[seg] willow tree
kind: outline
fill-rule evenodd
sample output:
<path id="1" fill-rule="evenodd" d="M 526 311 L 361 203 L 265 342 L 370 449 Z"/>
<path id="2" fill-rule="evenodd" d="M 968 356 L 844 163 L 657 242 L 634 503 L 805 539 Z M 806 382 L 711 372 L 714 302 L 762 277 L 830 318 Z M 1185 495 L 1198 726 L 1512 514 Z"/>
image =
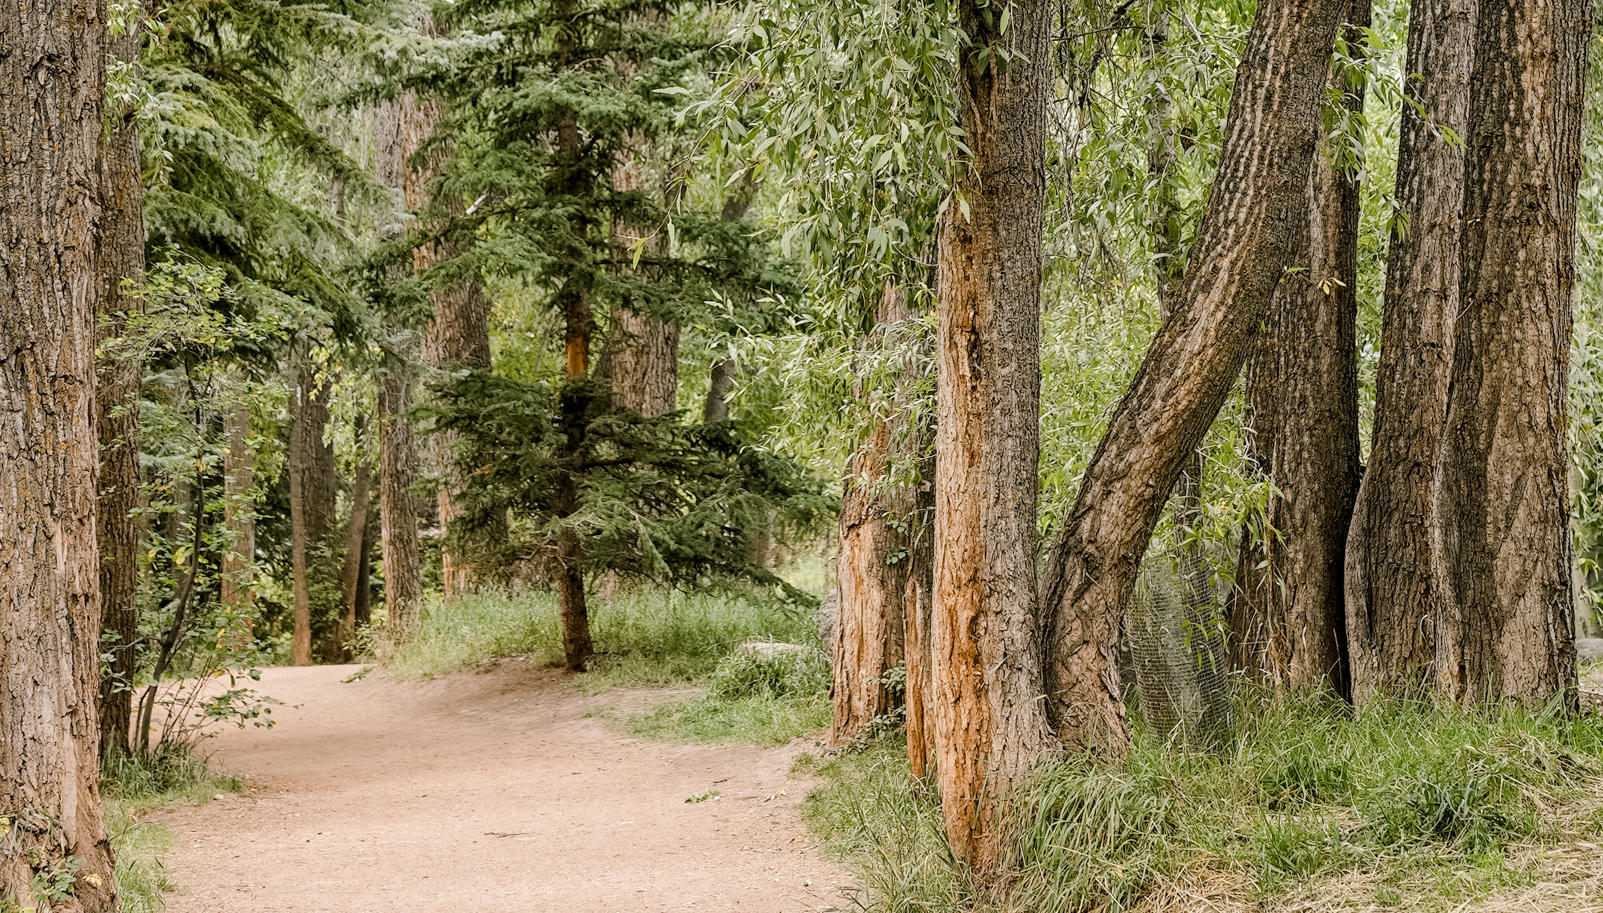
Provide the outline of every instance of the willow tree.
<path id="1" fill-rule="evenodd" d="M 95 503 L 98 454 L 94 421 L 96 309 L 104 291 L 96 258 L 102 211 L 98 195 L 108 33 L 101 4 L 82 0 L 45 0 L 22 7 L 8 6 L 0 26 L 0 132 L 8 144 L 0 163 L 0 331 L 8 353 L 0 362 L 0 538 L 0 805 L 6 822 L 0 833 L 0 908 L 46 908 L 64 913 L 111 913 L 118 908 L 111 853 L 99 795 L 99 725 L 97 715 L 101 622 Z"/>

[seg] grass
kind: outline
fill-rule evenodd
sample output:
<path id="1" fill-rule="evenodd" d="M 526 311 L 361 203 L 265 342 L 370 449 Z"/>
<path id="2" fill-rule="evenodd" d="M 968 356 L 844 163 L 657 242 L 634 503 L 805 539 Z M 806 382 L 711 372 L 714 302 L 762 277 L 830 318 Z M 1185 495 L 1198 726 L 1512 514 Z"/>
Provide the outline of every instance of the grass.
<path id="1" fill-rule="evenodd" d="M 689 593 L 642 587 L 591 598 L 590 613 L 596 656 L 589 671 L 573 678 L 577 686 L 590 693 L 631 686 L 697 685 L 703 693 L 662 704 L 644 715 L 622 721 L 635 734 L 672 741 L 778 743 L 829 724 L 828 673 L 811 610 L 751 597 Z M 426 604 L 416 636 L 398 645 L 374 644 L 374 658 L 402 677 L 431 677 L 471 668 L 500 658 L 522 657 L 535 664 L 560 664 L 562 654 L 555 596 L 549 592 L 531 591 L 487 591 L 462 597 L 448 605 L 434 599 Z M 754 641 L 781 642 L 803 646 L 802 662 L 755 670 L 737 654 L 741 644 Z"/>
<path id="2" fill-rule="evenodd" d="M 140 820 L 140 813 L 163 805 L 204 803 L 223 793 L 239 792 L 244 785 L 235 778 L 219 775 L 209 768 L 204 758 L 189 750 L 173 749 L 157 754 L 112 756 L 102 766 L 102 787 L 107 825 L 116 861 L 115 874 L 124 913 L 156 913 L 163 909 L 163 895 L 174 887 L 161 864 L 160 857 L 170 847 L 171 837 L 164 827 Z"/>
<path id="3" fill-rule="evenodd" d="M 1220 754 L 1185 753 L 1143 734 L 1128 757 L 1116 763 L 1071 757 L 1045 767 L 1015 801 L 1009 847 L 1013 890 L 1005 901 L 980 895 L 953 864 L 940 827 L 938 799 L 931 788 L 911 783 L 900 743 L 890 739 L 818 766 L 827 783 L 806 802 L 809 822 L 861 875 L 863 909 L 871 911 L 1015 910 L 1090 911 L 1211 909 L 1328 910 L 1598 910 L 1603 873 L 1594 844 L 1603 832 L 1603 722 L 1507 709 L 1486 713 L 1403 704 L 1374 708 L 1359 720 L 1320 698 L 1301 696 L 1245 708 L 1240 738 Z"/>

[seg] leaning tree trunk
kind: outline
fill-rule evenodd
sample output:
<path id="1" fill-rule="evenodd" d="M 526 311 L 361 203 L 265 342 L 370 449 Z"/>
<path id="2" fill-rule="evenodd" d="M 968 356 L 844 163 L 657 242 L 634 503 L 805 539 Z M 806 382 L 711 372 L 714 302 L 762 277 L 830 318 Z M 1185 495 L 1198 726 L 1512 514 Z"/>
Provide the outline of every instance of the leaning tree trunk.
<path id="1" fill-rule="evenodd" d="M 427 365 L 436 371 L 487 370 L 492 366 L 488 324 L 490 304 L 477 274 L 468 274 L 430 292 L 434 315 L 424 332 L 423 353 Z M 438 142 L 426 150 L 422 147 L 434 134 L 445 112 L 442 100 L 408 95 L 403 101 L 403 147 L 406 160 L 416 164 L 406 169 L 402 182 L 405 203 L 413 213 L 433 209 L 443 221 L 464 215 L 465 207 L 459 194 L 436 195 L 434 184 L 440 179 L 451 150 L 448 142 Z M 431 450 L 439 483 L 436 494 L 438 528 L 446 531 L 458 512 L 461 484 L 452 457 L 453 435 L 443 432 L 432 435 Z M 440 238 L 413 249 L 414 270 L 421 276 L 436 264 L 452 260 L 463 250 L 456 232 L 448 229 Z M 448 544 L 441 551 L 442 591 L 449 598 L 473 588 L 474 576 L 463 557 Z M 430 13 L 425 13 L 419 30 L 430 39 L 449 36 Z"/>
<path id="2" fill-rule="evenodd" d="M 384 576 L 385 626 L 389 636 L 400 639 L 411 633 L 418 623 L 422 595 L 420 542 L 417 509 L 411 492 L 417 477 L 417 460 L 411 418 L 413 384 L 419 352 L 416 334 L 388 313 L 381 322 L 384 357 L 380 370 L 380 388 L 378 396 L 380 537 Z M 379 179 L 391 187 L 400 187 L 404 179 L 406 156 L 403 139 L 403 101 L 381 104 L 375 112 L 376 163 Z"/>
<path id="3" fill-rule="evenodd" d="M 0 21 L 0 228 L 0 333 L 5 353 L 0 359 L 0 814 L 8 821 L 0 833 L 0 907 L 49 909 L 54 913 L 109 913 L 119 906 L 99 790 L 97 699 L 101 625 L 95 501 L 98 456 L 94 413 L 96 312 L 104 290 L 96 255 L 101 216 L 99 154 L 106 59 L 106 28 L 101 4 L 80 0 L 36 0 L 27 4 L 8 3 Z M 75 865 L 66 896 L 49 900 L 36 885 Z"/>
<path id="4" fill-rule="evenodd" d="M 855 394 L 881 414 L 874 416 L 872 430 L 848 462 L 842 493 L 837 568 L 837 616 L 832 629 L 832 714 L 831 743 L 838 746 L 858 738 L 901 705 L 902 690 L 891 686 L 885 676 L 904 663 L 904 606 L 907 594 L 913 511 L 912 490 L 898 479 L 893 462 L 909 429 L 900 426 L 894 395 L 887 402 L 859 380 Z M 887 282 L 876 310 L 876 328 L 863 343 L 862 359 L 895 346 L 892 335 L 911 315 L 904 288 L 894 282 Z"/>
<path id="5" fill-rule="evenodd" d="M 1050 54 L 1051 6 L 1044 0 L 1022 0 L 1009 6 L 1013 20 L 1004 32 L 996 6 L 977 0 L 959 3 L 959 26 L 967 38 L 958 69 L 959 121 L 971 154 L 955 163 L 953 198 L 940 219 L 938 251 L 938 378 L 934 609 L 930 630 L 933 695 L 929 714 L 946 833 L 954 855 L 987 881 L 999 875 L 1007 823 L 1004 799 L 1050 746 L 1051 738 L 1041 703 L 1042 671 L 1036 625 L 1036 529 L 1039 401 L 1039 320 L 1045 190 L 1045 144 L 1052 71 Z"/>
<path id="6" fill-rule="evenodd" d="M 97 365 L 96 420 L 100 451 L 96 517 L 104 651 L 109 657 L 99 690 L 101 752 L 127 752 L 132 714 L 133 678 L 137 667 L 137 601 L 140 474 L 138 437 L 140 389 L 144 368 L 136 347 L 112 345 Z M 101 307 L 100 339 L 114 341 L 126 333 L 129 317 L 140 309 L 138 286 L 144 280 L 145 248 L 139 130 L 135 105 L 126 104 L 110 113 L 102 150 L 102 228 L 100 240 Z M 142 30 L 136 23 L 110 42 L 111 58 L 126 67 L 138 64 Z"/>
<path id="7" fill-rule="evenodd" d="M 1353 518 L 1346 562 L 1346 607 L 1353 699 L 1360 707 L 1382 691 L 1418 691 L 1428 684 L 1435 658 L 1434 629 L 1441 607 L 1437 585 L 1441 528 L 1435 505 L 1459 303 L 1460 236 L 1464 189 L 1464 138 L 1469 136 L 1469 82 L 1473 64 L 1477 0 L 1415 0 L 1410 9 L 1406 71 L 1408 101 L 1403 104 L 1395 191 L 1402 216 L 1390 239 L 1371 449 Z"/>
<path id="8" fill-rule="evenodd" d="M 1592 23 L 1588 0 L 1487 0 L 1481 6 L 1470 100 L 1461 268 L 1463 305 L 1457 329 L 1438 507 L 1442 540 L 1444 614 L 1436 645 L 1441 682 L 1449 694 L 1464 701 L 1510 698 L 1534 705 L 1563 694 L 1573 706 L 1576 688 L 1566 423 L 1568 355 L 1571 337 L 1577 190 L 1582 161 L 1583 88 Z"/>
<path id="9" fill-rule="evenodd" d="M 1070 746 L 1120 751 L 1128 744 L 1128 732 L 1115 664 L 1114 643 L 1119 614 L 1132 589 L 1139 560 L 1181 470 L 1203 438 L 1233 384 L 1290 254 L 1284 225 L 1304 212 L 1308 170 L 1315 146 L 1317 118 L 1335 35 L 1346 4 L 1337 0 L 1290 0 L 1259 6 L 1237 74 L 1218 172 L 1174 313 L 1164 322 L 1082 478 L 1080 491 L 1048 560 L 1044 589 L 1048 653 L 1047 708 L 1057 732 Z"/>
<path id="10" fill-rule="evenodd" d="M 1356 163 L 1341 163 L 1332 137 L 1312 162 L 1307 181 L 1306 210 L 1295 220 L 1293 267 L 1276 289 L 1266 324 L 1247 362 L 1245 387 L 1251 463 L 1275 487 L 1260 528 L 1244 530 L 1237 590 L 1232 607 L 1235 650 L 1246 666 L 1279 687 L 1322 683 L 1347 694 L 1343 568 L 1346 540 L 1359 474 L 1357 362 L 1356 355 L 1357 261 L 1360 202 Z M 1368 0 L 1355 0 L 1347 17 L 1347 47 L 1356 58 L 1369 20 Z M 1330 82 L 1354 115 L 1363 109 L 1363 85 L 1349 85 L 1350 75 L 1337 71 Z"/>

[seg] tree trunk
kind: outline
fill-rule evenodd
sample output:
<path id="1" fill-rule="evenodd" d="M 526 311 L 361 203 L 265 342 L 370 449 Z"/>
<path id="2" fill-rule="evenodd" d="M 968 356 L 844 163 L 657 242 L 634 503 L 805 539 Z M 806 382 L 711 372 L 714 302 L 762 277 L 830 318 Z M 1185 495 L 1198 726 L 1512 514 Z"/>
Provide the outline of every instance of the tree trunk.
<path id="1" fill-rule="evenodd" d="M 910 535 L 913 518 L 912 489 L 897 479 L 892 464 L 908 430 L 898 426 L 893 398 L 875 419 L 871 432 L 849 461 L 843 487 L 837 567 L 838 608 L 831 647 L 833 660 L 831 743 L 838 746 L 854 740 L 901 705 L 901 693 L 887 684 L 885 675 L 903 663 L 905 628 L 904 607 L 908 594 Z M 891 336 L 911 315 L 902 286 L 888 281 L 876 312 L 876 329 L 862 344 L 869 350 L 892 348 Z M 871 402 L 881 398 L 859 381 L 854 395 Z"/>
<path id="2" fill-rule="evenodd" d="M 1390 239 L 1371 451 L 1352 524 L 1346 569 L 1347 624 L 1354 700 L 1360 707 L 1381 691 L 1417 691 L 1428 684 L 1435 661 L 1434 626 L 1442 608 L 1437 587 L 1442 529 L 1435 507 L 1459 302 L 1460 242 L 1464 189 L 1464 138 L 1469 137 L 1469 83 L 1473 65 L 1477 0 L 1415 0 L 1410 9 L 1406 71 L 1409 102 L 1403 103 L 1396 183 L 1401 218 Z"/>
<path id="3" fill-rule="evenodd" d="M 103 649 L 110 656 L 99 690 L 101 753 L 128 751 L 132 708 L 132 681 L 137 667 L 137 601 L 140 476 L 138 426 L 143 363 L 132 346 L 116 347 L 98 363 L 95 414 L 100 450 L 98 497 L 96 501 Z M 102 278 L 100 340 L 114 340 L 126 334 L 129 316 L 140 309 L 138 286 L 142 285 L 145 262 L 145 234 L 142 221 L 143 192 L 137 110 L 130 104 L 110 112 L 102 150 L 102 225 L 99 260 Z M 111 59 L 130 67 L 138 64 L 142 32 L 137 22 L 110 43 Z"/>
<path id="4" fill-rule="evenodd" d="M 737 367 L 735 362 L 727 357 L 714 360 L 710 368 L 710 386 L 703 408 L 703 421 L 708 423 L 726 421 L 730 418 L 730 399 L 734 386 Z"/>
<path id="5" fill-rule="evenodd" d="M 101 624 L 96 519 L 97 438 L 94 415 L 96 313 L 104 290 L 96 245 L 101 219 L 99 154 L 106 59 L 106 27 L 100 4 L 74 0 L 37 0 L 24 6 L 10 5 L 0 25 L 0 136 L 5 137 L 0 173 L 0 329 L 6 353 L 0 360 L 0 709 L 0 811 L 9 821 L 0 842 L 0 907 L 48 908 L 54 913 L 111 913 L 119 905 L 98 787 L 99 724 L 97 710 Z M 77 866 L 70 893 L 59 901 L 37 897 L 33 884 L 73 864 Z"/>
<path id="6" fill-rule="evenodd" d="M 394 314 L 385 314 L 382 321 L 384 359 L 381 371 L 377 418 L 380 442 L 379 468 L 380 536 L 384 575 L 385 627 L 391 638 L 405 638 L 417 625 L 422 594 L 418 513 L 411 490 L 416 481 L 417 461 L 413 431 L 409 416 L 418 350 L 417 335 L 401 324 Z M 375 111 L 375 160 L 379 179 L 391 187 L 401 187 L 406 177 L 405 100 L 380 104 Z"/>
<path id="7" fill-rule="evenodd" d="M 1287 263 L 1289 240 L 1281 227 L 1303 215 L 1309 164 L 1315 147 L 1317 116 L 1335 35 L 1346 4 L 1335 0 L 1290 0 L 1259 6 L 1237 74 L 1220 163 L 1187 273 L 1173 312 L 1160 329 L 1082 479 L 1079 494 L 1052 549 L 1046 571 L 1044 609 L 1047 616 L 1047 708 L 1057 732 L 1069 746 L 1120 751 L 1129 741 L 1113 646 L 1120 613 L 1132 589 L 1140 558 L 1176 481 L 1227 396 Z"/>
<path id="8" fill-rule="evenodd" d="M 352 637 L 356 629 L 359 588 L 362 583 L 361 571 L 367 562 L 366 549 L 372 482 L 372 466 L 362 458 L 357 465 L 351 492 L 351 501 L 342 566 L 342 616 L 337 638 L 338 652 L 348 656 Z"/>
<path id="9" fill-rule="evenodd" d="M 365 526 L 356 594 L 354 618 L 355 626 L 357 630 L 371 622 L 371 572 L 373 547 L 375 543 L 375 530 L 378 526 L 370 521 Z"/>
<path id="10" fill-rule="evenodd" d="M 1343 577 L 1345 546 L 1359 475 L 1357 363 L 1356 354 L 1357 262 L 1360 201 L 1355 162 L 1344 168 L 1328 141 L 1313 160 L 1306 186 L 1306 209 L 1294 226 L 1292 267 L 1275 291 L 1266 324 L 1247 362 L 1245 383 L 1250 462 L 1277 489 L 1266 507 L 1265 528 L 1244 530 L 1232 629 L 1240 633 L 1236 648 L 1248 667 L 1279 687 L 1325 683 L 1339 693 L 1348 694 Z M 1356 0 L 1346 18 L 1349 53 L 1358 58 L 1369 17 L 1368 0 Z M 1363 86 L 1345 84 L 1345 74 L 1332 72 L 1331 84 L 1354 116 L 1363 109 Z"/>
<path id="11" fill-rule="evenodd" d="M 430 292 L 434 318 L 426 326 L 423 343 L 425 363 L 435 371 L 487 370 L 492 366 L 488 323 L 490 304 L 478 276 L 469 274 Z M 436 199 L 433 185 L 442 175 L 451 150 L 448 143 L 436 143 L 419 158 L 418 153 L 434 134 L 445 111 L 441 100 L 407 95 L 402 102 L 402 144 L 405 161 L 417 163 L 404 171 L 402 183 L 405 205 L 415 213 L 433 209 L 443 218 L 460 217 L 465 211 L 464 201 L 451 193 Z M 452 436 L 446 432 L 431 436 L 431 451 L 439 484 L 436 494 L 438 526 L 445 531 L 458 512 L 456 505 L 460 484 L 452 460 Z M 462 244 L 452 232 L 421 246 L 413 250 L 414 270 L 421 276 L 438 263 L 449 261 L 462 253 Z M 474 576 L 462 557 L 447 546 L 442 548 L 442 587 L 445 597 L 454 597 L 474 586 Z M 438 25 L 431 12 L 424 14 L 419 30 L 430 39 L 448 37 L 448 30 Z"/>
<path id="12" fill-rule="evenodd" d="M 296 354 L 292 371 L 293 410 L 285 469 L 288 474 L 291 523 L 293 614 L 293 661 L 295 665 L 309 665 L 312 661 L 311 582 L 314 563 L 321 563 L 323 542 L 326 535 L 328 513 L 322 505 L 325 487 L 332 501 L 331 487 L 323 484 L 322 454 L 328 447 L 322 438 L 327 419 L 327 382 L 317 377 L 307 349 L 303 345 Z"/>
<path id="13" fill-rule="evenodd" d="M 237 401 L 227 409 L 224 419 L 226 443 L 224 481 L 225 488 L 224 523 L 231 536 L 233 544 L 223 557 L 220 587 L 221 603 L 237 616 L 247 617 L 255 600 L 252 577 L 255 557 L 255 519 L 251 493 L 254 486 L 255 457 L 250 448 L 251 417 L 249 405 Z"/>
<path id="14" fill-rule="evenodd" d="M 1571 340 L 1577 188 L 1582 162 L 1583 88 L 1592 23 L 1587 0 L 1488 0 L 1481 6 L 1470 100 L 1461 263 L 1462 307 L 1456 335 L 1438 507 L 1441 516 L 1444 613 L 1436 646 L 1443 688 L 1465 702 L 1510 697 L 1534 706 L 1560 694 L 1573 706 L 1576 694 L 1566 421 L 1568 354 Z"/>
<path id="15" fill-rule="evenodd" d="M 1051 6 L 1043 0 L 1023 0 L 1010 6 L 1012 22 L 1004 31 L 999 7 L 976 0 L 959 3 L 959 26 L 967 38 L 958 71 L 959 123 L 972 154 L 956 163 L 955 188 L 939 222 L 937 450 L 934 609 L 930 633 L 933 694 L 931 718 L 946 833 L 955 855 L 985 880 L 997 875 L 1005 837 L 1004 798 L 1044 753 L 1052 741 L 1041 705 L 1042 669 L 1036 626 L 1036 509 L 1040 370 L 1038 344 L 1045 187 L 1046 110 L 1052 78 L 1050 51 Z"/>
<path id="16" fill-rule="evenodd" d="M 912 515 L 909 519 L 908 568 L 903 602 L 905 671 L 905 728 L 911 773 L 917 780 L 925 780 L 929 775 L 936 753 L 931 721 L 933 696 L 931 638 L 934 608 L 936 425 L 934 412 L 926 409 L 919 425 L 909 438 L 906 447 L 918 464 L 917 481 L 912 493 Z M 908 369 L 922 372 L 933 359 L 933 338 L 921 327 L 920 363 Z"/>

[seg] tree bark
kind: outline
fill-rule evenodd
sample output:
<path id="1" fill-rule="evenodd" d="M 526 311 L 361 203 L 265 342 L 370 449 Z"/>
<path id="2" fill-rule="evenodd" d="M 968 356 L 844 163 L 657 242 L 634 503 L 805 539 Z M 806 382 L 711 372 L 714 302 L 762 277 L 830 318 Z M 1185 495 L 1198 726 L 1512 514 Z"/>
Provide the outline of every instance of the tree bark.
<path id="1" fill-rule="evenodd" d="M 1287 262 L 1290 241 L 1283 227 L 1302 215 L 1319 106 L 1335 35 L 1346 4 L 1337 0 L 1292 0 L 1259 6 L 1237 74 L 1219 168 L 1174 313 L 1163 323 L 1083 476 L 1079 494 L 1052 549 L 1046 570 L 1044 606 L 1048 638 L 1047 708 L 1057 733 L 1071 747 L 1122 751 L 1129 740 L 1113 649 L 1119 614 L 1133 586 L 1138 563 L 1179 474 L 1224 402 Z"/>
<path id="2" fill-rule="evenodd" d="M 98 786 L 100 643 L 101 622 L 96 521 L 97 447 L 94 356 L 97 306 L 105 292 L 95 244 L 101 227 L 99 143 L 102 135 L 107 35 L 101 4 L 81 0 L 37 0 L 26 5 L 7 3 L 0 24 L 0 226 L 0 338 L 6 341 L 0 364 L 0 809 L 9 821 L 0 834 L 0 906 L 47 907 L 54 913 L 109 913 L 119 906 Z M 74 861 L 78 867 L 66 897 L 51 901 L 35 896 L 34 878 L 48 878 Z"/>
<path id="3" fill-rule="evenodd" d="M 324 441 L 324 430 L 328 418 L 327 381 L 318 377 L 307 347 L 299 346 L 291 370 L 291 387 L 293 394 L 290 436 L 285 469 L 288 474 L 291 521 L 293 620 L 292 656 L 295 665 L 309 665 L 312 661 L 311 580 L 314 563 L 321 564 L 328 525 L 329 510 L 324 507 L 324 499 L 332 501 L 332 486 L 324 480 L 323 453 L 333 451 Z"/>
<path id="4" fill-rule="evenodd" d="M 1562 694 L 1573 707 L 1576 695 L 1566 422 L 1568 356 L 1571 337 L 1577 190 L 1582 160 L 1583 91 L 1592 23 L 1587 0 L 1488 0 L 1481 5 L 1470 99 L 1461 267 L 1462 309 L 1457 328 L 1438 506 L 1441 522 L 1445 609 L 1436 644 L 1441 683 L 1450 696 L 1467 701 L 1508 698 L 1535 705 Z"/>
<path id="5" fill-rule="evenodd" d="M 1473 66 L 1477 0 L 1415 0 L 1410 9 L 1405 87 L 1410 101 L 1403 105 L 1395 188 L 1401 217 L 1390 238 L 1371 451 L 1353 518 L 1346 567 L 1347 624 L 1354 700 L 1360 707 L 1382 691 L 1416 692 L 1430 683 L 1435 662 L 1435 627 L 1442 608 L 1437 582 L 1440 562 L 1441 519 L 1435 510 L 1457 317 L 1460 309 L 1460 240 L 1464 193 L 1464 139 L 1469 136 L 1469 82 Z"/>
<path id="6" fill-rule="evenodd" d="M 128 752 L 138 635 L 137 600 L 140 476 L 138 426 L 143 364 L 134 347 L 123 345 L 97 362 L 95 417 L 100 449 L 96 517 L 104 651 L 110 656 L 99 689 L 101 752 Z M 99 257 L 102 278 L 100 340 L 116 340 L 126 334 L 129 316 L 141 309 L 139 291 L 145 268 L 145 240 L 139 130 L 135 105 L 128 104 L 109 112 L 102 152 L 102 224 Z M 110 59 L 129 67 L 138 65 L 142 30 L 137 15 L 124 34 L 109 41 Z"/>
<path id="7" fill-rule="evenodd" d="M 1292 267 L 1274 293 L 1267 322 L 1247 361 L 1245 383 L 1250 462 L 1276 489 L 1265 510 L 1265 529 L 1244 529 L 1232 628 L 1245 666 L 1279 687 L 1324 683 L 1340 694 L 1348 694 L 1343 573 L 1346 539 L 1359 478 L 1358 409 L 1356 341 L 1358 231 L 1361 205 L 1355 165 L 1345 170 L 1328 140 L 1312 162 L 1306 186 L 1306 209 L 1294 227 Z M 1347 16 L 1346 36 L 1350 55 L 1357 59 L 1370 16 L 1367 0 L 1355 0 Z M 1364 87 L 1346 84 L 1343 73 L 1332 72 L 1331 84 L 1354 115 L 1362 111 Z"/>
<path id="8" fill-rule="evenodd" d="M 372 485 L 372 467 L 364 458 L 357 462 L 351 493 L 351 504 L 342 564 L 342 615 L 337 638 L 337 650 L 349 657 L 351 641 L 357 626 L 359 591 L 362 581 L 362 569 L 367 563 L 366 549 Z"/>
<path id="9" fill-rule="evenodd" d="M 255 598 L 252 578 L 256 547 L 254 507 L 251 500 L 255 471 L 255 457 L 250 447 L 251 418 L 249 405 L 236 401 L 223 416 L 227 448 L 225 454 L 224 483 L 225 488 L 224 523 L 232 538 L 232 546 L 223 556 L 220 595 L 222 604 L 237 616 L 248 617 Z"/>
<path id="10" fill-rule="evenodd" d="M 862 735 L 877 721 L 901 707 L 903 690 L 888 686 L 885 676 L 904 662 L 905 604 L 908 594 L 913 509 L 912 488 L 896 476 L 893 463 L 909 430 L 901 427 L 898 419 L 882 414 L 876 417 L 869 435 L 849 461 L 843 486 L 837 567 L 838 610 L 831 647 L 833 660 L 831 744 L 840 746 Z M 912 315 L 902 286 L 888 281 L 876 310 L 876 328 L 863 343 L 865 349 L 883 349 L 895 345 L 889 337 Z M 881 398 L 859 381 L 854 395 L 872 402 Z M 885 405 L 891 415 L 899 414 L 894 395 Z"/>
<path id="11" fill-rule="evenodd" d="M 1036 507 L 1039 423 L 1039 318 L 1045 190 L 1046 109 L 1052 80 L 1049 3 L 1027 0 L 1010 4 L 1011 24 L 1002 29 L 1001 7 L 975 0 L 959 3 L 959 26 L 965 38 L 958 69 L 959 123 L 972 154 L 956 163 L 955 184 L 939 222 L 937 367 L 938 371 L 934 612 L 931 625 L 932 726 L 945 827 L 953 853 L 984 881 L 997 876 L 1005 838 L 1004 799 L 1049 747 L 1052 740 L 1041 705 L 1042 669 L 1036 622 Z"/>

